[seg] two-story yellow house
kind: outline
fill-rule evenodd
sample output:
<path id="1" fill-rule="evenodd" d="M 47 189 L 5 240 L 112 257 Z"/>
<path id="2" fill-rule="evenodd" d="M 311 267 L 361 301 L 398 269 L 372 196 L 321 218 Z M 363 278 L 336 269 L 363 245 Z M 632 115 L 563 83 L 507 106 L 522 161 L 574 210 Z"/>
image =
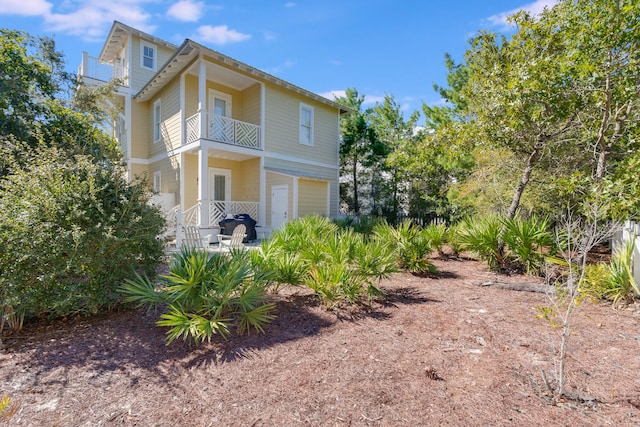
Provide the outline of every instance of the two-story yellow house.
<path id="1" fill-rule="evenodd" d="M 346 109 L 336 103 L 188 39 L 178 46 L 115 21 L 99 55 L 94 59 L 84 52 L 79 74 L 87 82 L 98 82 L 117 77 L 123 82 L 116 97 L 121 114 L 114 124 L 114 135 L 120 143 L 128 168 L 129 180 L 146 173 L 159 195 L 157 199 L 171 213 L 185 223 L 199 225 L 203 233 L 214 233 L 219 221 L 229 214 L 248 214 L 257 221 L 258 229 L 267 233 L 289 220 L 312 214 L 337 216 L 339 200 L 339 120 Z"/>

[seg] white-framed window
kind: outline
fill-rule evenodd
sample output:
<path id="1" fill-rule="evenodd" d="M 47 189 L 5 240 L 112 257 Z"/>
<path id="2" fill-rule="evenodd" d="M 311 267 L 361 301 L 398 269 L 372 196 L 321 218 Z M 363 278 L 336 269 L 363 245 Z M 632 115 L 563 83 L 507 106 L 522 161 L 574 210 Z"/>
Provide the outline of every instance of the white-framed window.
<path id="1" fill-rule="evenodd" d="M 161 136 L 161 100 L 159 99 L 154 102 L 153 107 L 153 137 L 154 143 L 160 142 Z"/>
<path id="2" fill-rule="evenodd" d="M 314 123 L 314 108 L 305 104 L 301 103 L 300 106 L 300 110 L 299 114 L 300 118 L 300 136 L 299 140 L 300 144 L 309 145 L 313 145 Z"/>
<path id="3" fill-rule="evenodd" d="M 157 51 L 156 46 L 145 42 L 141 42 L 140 51 L 140 62 L 142 67 L 156 72 L 157 56 Z"/>
<path id="4" fill-rule="evenodd" d="M 161 171 L 155 171 L 153 175 L 153 188 L 154 192 L 160 193 L 161 191 Z"/>

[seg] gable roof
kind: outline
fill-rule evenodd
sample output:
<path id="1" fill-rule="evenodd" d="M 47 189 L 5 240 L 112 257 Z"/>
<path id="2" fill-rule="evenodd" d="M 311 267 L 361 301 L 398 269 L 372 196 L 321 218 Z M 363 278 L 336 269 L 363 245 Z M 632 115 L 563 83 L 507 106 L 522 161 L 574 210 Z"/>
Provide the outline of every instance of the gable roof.
<path id="1" fill-rule="evenodd" d="M 99 56 L 99 60 L 105 62 L 110 62 L 115 60 L 122 47 L 125 45 L 125 41 L 130 33 L 146 39 L 156 44 L 165 46 L 173 50 L 177 49 L 178 46 L 149 34 L 129 26 L 118 21 L 114 21 L 101 52 Z"/>
<path id="2" fill-rule="evenodd" d="M 146 101 L 150 99 L 168 82 L 178 75 L 199 55 L 205 55 L 211 57 L 217 62 L 247 74 L 258 80 L 272 83 L 336 109 L 342 114 L 351 112 L 351 110 L 335 102 L 265 72 L 207 47 L 189 39 L 185 39 L 179 47 L 170 43 L 116 21 L 115 20 L 99 57 L 103 61 L 109 61 L 114 60 L 124 43 L 123 37 L 128 37 L 128 31 L 141 37 L 174 50 L 174 53 L 156 73 L 133 98 L 139 101 Z"/>

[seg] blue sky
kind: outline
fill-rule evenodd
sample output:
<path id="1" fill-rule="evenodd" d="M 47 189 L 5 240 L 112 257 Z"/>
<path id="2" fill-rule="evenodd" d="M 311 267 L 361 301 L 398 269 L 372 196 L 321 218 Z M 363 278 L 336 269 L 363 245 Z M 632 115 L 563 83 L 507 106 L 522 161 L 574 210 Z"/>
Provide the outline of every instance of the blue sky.
<path id="1" fill-rule="evenodd" d="M 509 32 L 505 17 L 522 8 L 538 14 L 544 7 L 554 5 L 557 0 L 417 0 L 407 2 L 387 0 L 319 0 L 315 1 L 221 0 L 216 2 L 193 0 L 0 0 L 0 27 L 24 30 L 33 35 L 45 35 L 54 38 L 59 50 L 64 52 L 69 70 L 74 70 L 80 64 L 82 51 L 97 56 L 114 19 L 179 45 L 186 37 L 304 88 L 333 99 L 332 94 L 342 94 L 346 88 L 353 87 L 366 96 L 366 105 L 373 105 L 387 94 L 393 95 L 407 113 L 421 109 L 422 102 L 434 105 L 442 102 L 433 89 L 433 83 L 446 84 L 446 71 L 443 60 L 446 51 L 459 61 L 467 47 L 467 40 L 481 29 Z"/>

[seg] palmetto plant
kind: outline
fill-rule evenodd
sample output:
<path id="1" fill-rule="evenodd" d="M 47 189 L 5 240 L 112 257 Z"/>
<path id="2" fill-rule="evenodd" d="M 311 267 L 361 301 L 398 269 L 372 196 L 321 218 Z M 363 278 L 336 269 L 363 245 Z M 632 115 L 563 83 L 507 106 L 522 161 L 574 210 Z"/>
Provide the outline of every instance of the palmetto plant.
<path id="1" fill-rule="evenodd" d="M 467 219 L 462 222 L 457 231 L 457 240 L 462 248 L 475 253 L 493 269 L 500 268 L 505 265 L 505 258 L 500 249 L 500 241 L 503 224 L 501 220 L 498 216 L 491 215 L 478 219 Z"/>
<path id="2" fill-rule="evenodd" d="M 442 257 L 444 256 L 443 248 L 447 240 L 447 229 L 446 225 L 442 224 L 431 224 L 424 229 L 424 233 L 430 243 L 431 247 L 437 251 L 439 256 Z"/>
<path id="3" fill-rule="evenodd" d="M 120 292 L 124 294 L 126 301 L 146 305 L 158 303 L 167 303 L 167 308 L 156 325 L 169 327 L 167 334 L 167 344 L 182 336 L 184 340 L 191 339 L 197 343 L 210 339 L 214 335 L 219 335 L 225 338 L 229 337 L 234 327 L 240 334 L 249 333 L 251 329 L 264 333 L 263 327 L 273 319 L 274 304 L 268 302 L 266 290 L 270 283 L 270 274 L 265 270 L 254 268 L 249 254 L 241 251 L 232 251 L 230 255 L 214 254 L 210 257 L 205 251 L 194 249 L 183 249 L 172 261 L 169 274 L 160 277 L 158 286 L 151 282 L 147 277 L 137 276 L 135 280 L 127 280 L 120 286 Z"/>
<path id="4" fill-rule="evenodd" d="M 635 281 L 631 269 L 631 263 L 633 254 L 635 238 L 634 238 L 617 248 L 614 252 L 608 269 L 609 271 L 608 277 L 605 280 L 606 289 L 604 295 L 616 304 L 623 300 L 632 301 L 634 297 L 640 293 L 638 286 Z"/>
<path id="5" fill-rule="evenodd" d="M 429 238 L 424 230 L 413 224 L 410 220 L 406 220 L 395 228 L 385 223 L 379 224 L 374 227 L 373 238 L 380 241 L 385 242 L 393 248 L 396 254 L 399 267 L 407 270 L 412 273 L 422 274 L 427 273 L 432 274 L 437 273 L 437 270 L 427 257 L 431 252 L 432 248 Z"/>
<path id="6" fill-rule="evenodd" d="M 272 280 L 277 284 L 299 285 L 304 284 L 314 291 L 326 307 L 332 307 L 343 302 L 353 304 L 383 293 L 377 286 L 378 282 L 396 270 L 392 247 L 376 241 L 370 241 L 349 227 L 340 229 L 325 218 L 312 216 L 288 223 L 281 229 L 275 232 L 270 240 L 261 246 L 260 250 L 255 252 L 254 262 L 265 265 L 265 269 L 273 271 Z"/>
<path id="7" fill-rule="evenodd" d="M 550 232 L 548 223 L 546 219 L 539 219 L 535 217 L 525 219 L 517 217 L 512 219 L 505 216 L 502 220 L 504 227 L 503 239 L 516 262 L 521 265 L 528 274 L 539 273 L 544 263 L 544 256 L 543 249 L 550 248 L 554 242 L 554 235 Z"/>

